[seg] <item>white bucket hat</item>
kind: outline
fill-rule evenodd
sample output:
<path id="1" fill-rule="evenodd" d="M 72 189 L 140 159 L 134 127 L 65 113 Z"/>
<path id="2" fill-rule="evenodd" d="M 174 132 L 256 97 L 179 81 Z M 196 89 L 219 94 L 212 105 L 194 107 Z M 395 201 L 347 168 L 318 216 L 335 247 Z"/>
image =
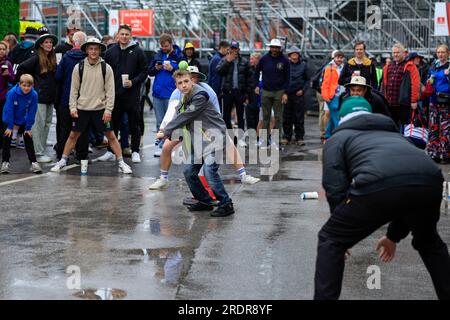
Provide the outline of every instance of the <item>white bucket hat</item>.
<path id="1" fill-rule="evenodd" d="M 187 71 L 189 71 L 191 73 L 198 74 L 200 79 L 200 81 L 205 81 L 207 80 L 207 76 L 201 72 L 199 70 L 197 66 L 188 66 Z"/>
<path id="2" fill-rule="evenodd" d="M 270 46 L 277 47 L 282 47 L 281 41 L 278 39 L 274 38 L 274 40 L 273 38 L 269 44 L 266 45 L 270 47 L 272 47 Z"/>
<path id="3" fill-rule="evenodd" d="M 106 46 L 98 39 L 93 37 L 91 38 L 89 38 L 86 43 L 85 43 L 81 46 L 81 50 L 85 52 L 86 52 L 87 46 L 92 45 L 99 45 L 101 52 L 104 52 L 106 50 Z"/>

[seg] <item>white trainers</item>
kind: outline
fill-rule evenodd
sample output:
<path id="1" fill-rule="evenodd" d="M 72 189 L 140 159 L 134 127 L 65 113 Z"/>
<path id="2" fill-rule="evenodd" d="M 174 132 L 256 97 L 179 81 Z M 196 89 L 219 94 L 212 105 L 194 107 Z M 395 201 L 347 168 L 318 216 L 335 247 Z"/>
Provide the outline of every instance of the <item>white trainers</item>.
<path id="1" fill-rule="evenodd" d="M 52 162 L 52 158 L 50 158 L 50 157 L 46 155 L 42 155 L 42 156 L 37 157 L 37 162 L 42 163 L 47 163 Z"/>
<path id="2" fill-rule="evenodd" d="M 116 160 L 116 156 L 112 153 L 113 152 L 107 151 L 105 154 L 97 158 L 97 161 L 105 162 L 108 161 L 114 161 Z"/>
<path id="3" fill-rule="evenodd" d="M 42 170 L 39 164 L 37 163 L 39 162 L 32 162 L 31 164 L 30 171 L 32 171 L 34 173 L 42 173 Z"/>
<path id="4" fill-rule="evenodd" d="M 1 173 L 4 174 L 9 173 L 10 171 L 10 163 L 8 162 L 3 162 L 1 168 Z"/>
<path id="5" fill-rule="evenodd" d="M 138 152 L 133 152 L 132 155 L 132 162 L 135 163 L 140 163 L 141 161 L 141 160 L 140 156 Z"/>
<path id="6" fill-rule="evenodd" d="M 51 172 L 61 172 L 59 171 L 67 165 L 67 164 L 66 160 L 62 159 L 58 161 L 55 165 L 55 166 L 50 169 Z"/>
<path id="7" fill-rule="evenodd" d="M 120 161 L 118 165 L 119 167 L 119 172 L 126 174 L 132 174 L 132 171 L 130 166 L 128 165 L 123 161 L 121 163 Z"/>
<path id="8" fill-rule="evenodd" d="M 160 177 L 149 187 L 149 190 L 160 190 L 167 189 L 169 185 L 169 181 Z"/>
<path id="9" fill-rule="evenodd" d="M 255 184 L 261 180 L 260 178 L 256 178 L 252 176 L 247 174 L 241 181 L 242 184 L 252 185 Z"/>
<path id="10" fill-rule="evenodd" d="M 247 147 L 247 145 L 245 141 L 241 139 L 239 139 L 237 143 L 238 147 L 243 148 Z"/>
<path id="11" fill-rule="evenodd" d="M 157 147 L 154 153 L 154 157 L 160 157 L 162 152 L 162 148 Z"/>

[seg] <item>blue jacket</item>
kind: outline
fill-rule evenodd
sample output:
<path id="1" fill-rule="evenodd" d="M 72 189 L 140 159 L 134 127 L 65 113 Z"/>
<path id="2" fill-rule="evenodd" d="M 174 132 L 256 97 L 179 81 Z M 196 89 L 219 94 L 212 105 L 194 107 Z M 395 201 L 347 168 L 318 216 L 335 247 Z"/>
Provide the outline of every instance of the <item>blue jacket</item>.
<path id="1" fill-rule="evenodd" d="M 288 90 L 288 94 L 294 94 L 300 90 L 306 91 L 309 86 L 309 77 L 308 73 L 307 60 L 302 59 L 297 63 L 295 64 L 291 62 L 290 65 L 290 82 Z"/>
<path id="2" fill-rule="evenodd" d="M 448 76 L 444 75 L 445 70 L 449 68 L 449 64 L 448 61 L 445 65 L 439 66 L 439 61 L 437 61 L 429 70 L 429 78 L 433 76 L 434 80 L 433 86 L 435 90 L 434 94 L 430 97 L 430 102 L 432 103 L 436 103 L 436 99 L 437 99 L 436 95 L 438 92 L 449 93 L 450 93 L 449 79 L 450 75 Z"/>
<path id="3" fill-rule="evenodd" d="M 255 84 L 259 79 L 259 72 L 262 71 L 263 90 L 272 91 L 284 90 L 286 94 L 289 88 L 290 78 L 290 63 L 288 59 L 281 53 L 278 57 L 272 57 L 270 53 L 268 53 L 262 57 L 258 64 L 256 68 L 255 77 L 258 75 L 258 79 L 255 78 Z"/>
<path id="4" fill-rule="evenodd" d="M 172 53 L 168 56 L 160 49 L 155 55 L 151 63 L 150 63 L 148 72 L 149 76 L 155 76 L 155 79 L 153 83 L 153 96 L 157 98 L 164 99 L 169 99 L 172 93 L 176 88 L 174 79 L 172 78 L 173 74 L 178 68 L 178 63 L 182 60 L 183 56 L 181 49 L 177 45 L 173 45 L 173 49 Z M 169 60 L 173 68 L 174 68 L 172 72 L 166 71 L 164 68 L 158 71 L 155 67 L 157 61 L 164 63 L 164 61 Z"/>
<path id="5" fill-rule="evenodd" d="M 17 84 L 8 92 L 6 101 L 3 112 L 2 119 L 8 129 L 12 130 L 15 124 L 20 126 L 25 125 L 25 131 L 30 131 L 34 123 L 37 110 L 37 93 L 33 88 L 29 93 L 25 95 L 20 88 L 19 84 Z"/>
<path id="6" fill-rule="evenodd" d="M 222 78 L 217 72 L 217 66 L 223 57 L 218 51 L 213 57 L 210 62 L 208 72 L 208 83 L 211 88 L 215 91 L 217 95 L 220 95 L 221 91 Z"/>
<path id="7" fill-rule="evenodd" d="M 86 58 L 86 54 L 79 49 L 73 49 L 66 52 L 61 59 L 60 63 L 57 67 L 55 78 L 58 83 L 62 84 L 62 92 L 60 102 L 61 107 L 69 107 L 69 102 L 71 85 L 72 77 L 72 73 L 75 66 L 77 64 Z"/>

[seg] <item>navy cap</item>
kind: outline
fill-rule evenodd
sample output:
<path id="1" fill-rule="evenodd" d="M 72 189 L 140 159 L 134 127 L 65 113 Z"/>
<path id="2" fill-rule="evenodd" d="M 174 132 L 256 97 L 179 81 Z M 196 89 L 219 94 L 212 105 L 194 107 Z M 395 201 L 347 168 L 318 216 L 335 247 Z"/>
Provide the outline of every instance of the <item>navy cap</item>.
<path id="1" fill-rule="evenodd" d="M 419 52 L 412 51 L 414 52 L 410 52 L 407 57 L 406 60 L 408 61 L 413 59 L 417 57 L 419 57 L 423 59 L 424 59 L 424 56 L 421 55 L 417 53 Z"/>
<path id="2" fill-rule="evenodd" d="M 231 40 L 230 48 L 239 48 L 239 43 L 237 41 L 233 40 L 232 42 Z"/>

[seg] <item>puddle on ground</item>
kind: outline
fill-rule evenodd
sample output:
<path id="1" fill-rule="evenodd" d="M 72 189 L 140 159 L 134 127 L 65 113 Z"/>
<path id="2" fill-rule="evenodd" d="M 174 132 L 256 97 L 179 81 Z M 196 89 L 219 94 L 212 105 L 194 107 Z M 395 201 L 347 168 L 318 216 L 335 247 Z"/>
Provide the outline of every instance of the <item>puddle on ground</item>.
<path id="1" fill-rule="evenodd" d="M 287 161 L 285 162 L 294 161 L 322 161 L 322 158 L 320 154 L 304 154 L 300 155 L 291 155 L 282 157 L 282 161 Z"/>
<path id="2" fill-rule="evenodd" d="M 95 300 L 117 300 L 125 298 L 127 294 L 124 290 L 113 288 L 107 288 L 93 289 L 89 288 L 80 291 L 73 294 L 74 296 L 82 299 Z"/>
<path id="3" fill-rule="evenodd" d="M 289 175 L 281 174 L 277 174 L 273 176 L 265 175 L 260 176 L 262 182 L 263 181 L 285 181 L 301 181 L 304 179 L 298 178 L 294 178 L 287 176 Z"/>

